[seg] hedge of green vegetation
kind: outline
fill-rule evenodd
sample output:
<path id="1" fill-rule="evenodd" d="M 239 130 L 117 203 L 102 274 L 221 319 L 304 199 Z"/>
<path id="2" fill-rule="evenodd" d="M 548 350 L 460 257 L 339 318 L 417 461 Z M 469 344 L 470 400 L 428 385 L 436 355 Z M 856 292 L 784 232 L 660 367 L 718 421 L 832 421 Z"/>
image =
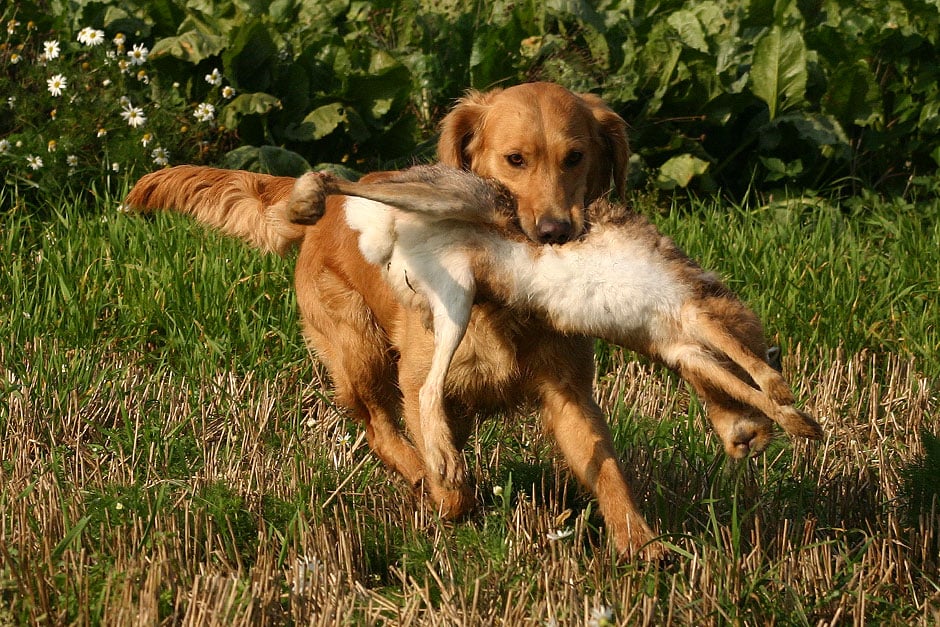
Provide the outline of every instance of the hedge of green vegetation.
<path id="1" fill-rule="evenodd" d="M 739 195 L 749 190 L 865 188 L 912 197 L 933 191 L 940 150 L 940 65 L 936 64 L 940 9 L 936 0 L 819 0 L 617 0 L 423 1 L 381 0 L 132 0 L 121 2 L 22 0 L 3 9 L 0 47 L 0 167 L 24 189 L 103 186 L 167 163 L 203 162 L 292 174 L 322 163 L 340 164 L 361 171 L 432 158 L 435 125 L 462 92 L 531 80 L 552 80 L 576 90 L 598 92 L 631 123 L 634 150 L 633 184 L 720 190 Z"/>

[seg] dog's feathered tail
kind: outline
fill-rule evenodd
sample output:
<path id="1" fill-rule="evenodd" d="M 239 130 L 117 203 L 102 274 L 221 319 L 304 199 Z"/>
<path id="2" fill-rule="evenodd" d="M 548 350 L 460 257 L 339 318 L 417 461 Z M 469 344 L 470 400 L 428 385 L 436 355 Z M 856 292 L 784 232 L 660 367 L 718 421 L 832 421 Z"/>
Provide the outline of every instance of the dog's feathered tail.
<path id="1" fill-rule="evenodd" d="M 197 220 L 230 235 L 236 236 L 263 250 L 284 254 L 303 238 L 306 226 L 291 222 L 286 211 L 296 179 L 249 172 L 197 166 L 177 166 L 147 174 L 137 182 L 125 200 L 125 207 L 139 211 L 173 210 L 193 216 Z"/>

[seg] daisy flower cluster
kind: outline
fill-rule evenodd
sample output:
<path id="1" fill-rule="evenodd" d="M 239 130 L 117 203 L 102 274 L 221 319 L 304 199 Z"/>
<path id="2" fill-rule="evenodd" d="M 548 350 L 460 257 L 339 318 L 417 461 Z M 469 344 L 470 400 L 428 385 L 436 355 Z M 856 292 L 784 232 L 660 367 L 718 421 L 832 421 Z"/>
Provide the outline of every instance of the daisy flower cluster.
<path id="1" fill-rule="evenodd" d="M 119 185 L 130 175 L 181 162 L 208 162 L 231 147 L 232 135 L 218 123 L 219 111 L 236 95 L 219 66 L 192 78 L 188 85 L 162 78 L 151 62 L 150 43 L 135 33 L 123 33 L 105 26 L 87 25 L 72 34 L 39 27 L 31 21 L 5 17 L 0 34 L 0 107 L 6 109 L 0 117 L 0 170 L 6 171 L 5 181 L 29 181 L 28 189 L 87 188 L 95 181 Z M 199 94 L 196 101 L 188 93 Z"/>

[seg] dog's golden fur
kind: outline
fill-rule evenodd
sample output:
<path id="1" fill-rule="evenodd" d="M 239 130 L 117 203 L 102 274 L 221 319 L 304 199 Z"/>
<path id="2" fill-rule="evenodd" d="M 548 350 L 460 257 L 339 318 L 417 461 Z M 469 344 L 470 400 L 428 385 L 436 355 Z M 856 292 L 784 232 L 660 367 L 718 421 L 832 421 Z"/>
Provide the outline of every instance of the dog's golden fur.
<path id="1" fill-rule="evenodd" d="M 360 250 L 383 270 L 401 299 L 429 307 L 435 335 L 435 351 L 421 397 L 426 466 L 446 476 L 449 461 L 433 452 L 439 440 L 448 440 L 438 427 L 447 422 L 443 393 L 447 367 L 462 337 L 476 296 L 535 314 L 557 331 L 599 337 L 650 356 L 678 371 L 691 384 L 706 403 L 709 416 L 732 458 L 764 449 L 771 438 L 769 418 L 793 435 L 820 438 L 822 429 L 810 416 L 793 407 L 793 395 L 781 375 L 765 360 L 768 350 L 759 318 L 712 274 L 704 271 L 641 215 L 599 199 L 588 208 L 592 230 L 579 240 L 558 248 L 536 247 L 517 235 L 514 197 L 495 182 L 444 166 L 420 166 L 390 176 L 385 182 L 357 184 L 309 173 L 296 184 L 291 211 L 313 219 L 322 214 L 327 194 L 358 196 L 375 202 L 347 202 L 348 219 L 360 233 Z"/>
<path id="2" fill-rule="evenodd" d="M 609 191 L 612 174 L 617 193 L 622 196 L 629 156 L 625 122 L 594 95 L 587 94 L 572 98 L 570 93 L 555 85 L 538 83 L 482 93 L 473 91 L 444 121 L 438 152 L 441 162 L 452 167 L 467 169 L 483 177 L 499 180 L 516 198 L 516 209 L 520 227 L 534 242 L 561 243 L 579 235 L 584 228 L 584 206 Z"/>
<path id="3" fill-rule="evenodd" d="M 291 179 L 202 168 L 176 167 L 144 176 L 129 194 L 125 204 L 139 210 L 176 209 L 274 252 L 300 244 L 294 279 L 305 338 L 329 370 L 338 400 L 364 424 L 368 441 L 378 457 L 416 486 L 423 485 L 443 516 L 460 517 L 473 507 L 473 492 L 466 479 L 462 459 L 445 479 L 426 469 L 419 396 L 429 371 L 435 341 L 425 324 L 423 308 L 403 306 L 376 266 L 368 263 L 359 250 L 357 233 L 347 225 L 344 198 L 330 197 L 317 224 L 296 228 L 283 218 L 292 215 L 290 195 L 294 187 Z M 621 552 L 635 552 L 655 537 L 637 508 L 614 449 L 607 425 L 593 397 L 593 339 L 558 332 L 548 324 L 493 301 L 475 307 L 447 377 L 449 445 L 461 451 L 471 431 L 473 416 L 480 411 L 513 409 L 528 401 L 538 406 L 545 429 L 553 434 L 573 473 L 596 497 L 614 543 Z M 580 235 L 584 228 L 583 208 L 607 190 L 611 180 L 621 188 L 629 155 L 625 122 L 593 96 L 578 96 L 553 84 L 535 83 L 466 97 L 444 120 L 438 150 L 441 162 L 454 167 L 467 167 L 505 183 L 517 200 L 520 228 L 534 241 L 562 242 Z M 414 440 L 406 438 L 398 421 L 401 415 Z M 362 180 L 378 181 L 390 175 L 377 173 Z"/>

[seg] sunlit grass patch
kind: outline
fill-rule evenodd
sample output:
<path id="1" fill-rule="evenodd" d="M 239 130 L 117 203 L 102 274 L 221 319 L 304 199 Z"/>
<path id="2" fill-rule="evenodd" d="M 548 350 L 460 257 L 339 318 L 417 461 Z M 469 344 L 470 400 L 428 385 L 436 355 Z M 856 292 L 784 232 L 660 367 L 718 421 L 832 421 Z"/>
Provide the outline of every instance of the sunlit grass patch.
<path id="1" fill-rule="evenodd" d="M 677 377 L 615 348 L 600 347 L 596 395 L 609 418 L 617 447 L 644 513 L 675 550 L 671 564 L 653 565 L 615 560 L 592 501 L 576 484 L 534 415 L 499 416 L 479 426 L 466 449 L 481 506 L 463 523 L 445 523 L 370 453 L 358 426 L 333 404 L 325 376 L 300 340 L 289 259 L 266 257 L 175 216 L 142 217 L 119 213 L 104 201 L 90 209 L 67 204 L 38 216 L 14 207 L 0 237 L 0 395 L 0 607 L 11 620 L 105 623 L 152 622 L 282 623 L 587 624 L 594 622 L 677 624 L 769 623 L 830 624 L 851 620 L 928 625 L 938 617 L 938 523 L 929 504 L 912 505 L 912 486 L 930 486 L 930 434 L 937 435 L 937 360 L 927 348 L 935 339 L 937 311 L 910 315 L 927 289 L 919 270 L 937 265 L 934 215 L 885 209 L 893 220 L 846 221 L 839 233 L 818 227 L 810 214 L 766 230 L 759 225 L 768 212 L 708 204 L 656 217 L 705 266 L 716 267 L 754 305 L 784 350 L 783 368 L 804 408 L 820 418 L 828 435 L 819 444 L 777 438 L 764 456 L 738 464 L 726 459 L 694 396 Z M 846 299 L 858 269 L 868 277 L 864 297 Z M 905 335 L 882 343 L 866 329 Z M 884 257 L 913 260 L 891 271 Z M 877 327 L 887 303 L 897 314 Z M 846 307 L 852 308 L 853 326 L 841 327 Z M 883 295 L 896 287 L 910 302 Z M 817 282 L 803 280 L 816 267 Z"/>

